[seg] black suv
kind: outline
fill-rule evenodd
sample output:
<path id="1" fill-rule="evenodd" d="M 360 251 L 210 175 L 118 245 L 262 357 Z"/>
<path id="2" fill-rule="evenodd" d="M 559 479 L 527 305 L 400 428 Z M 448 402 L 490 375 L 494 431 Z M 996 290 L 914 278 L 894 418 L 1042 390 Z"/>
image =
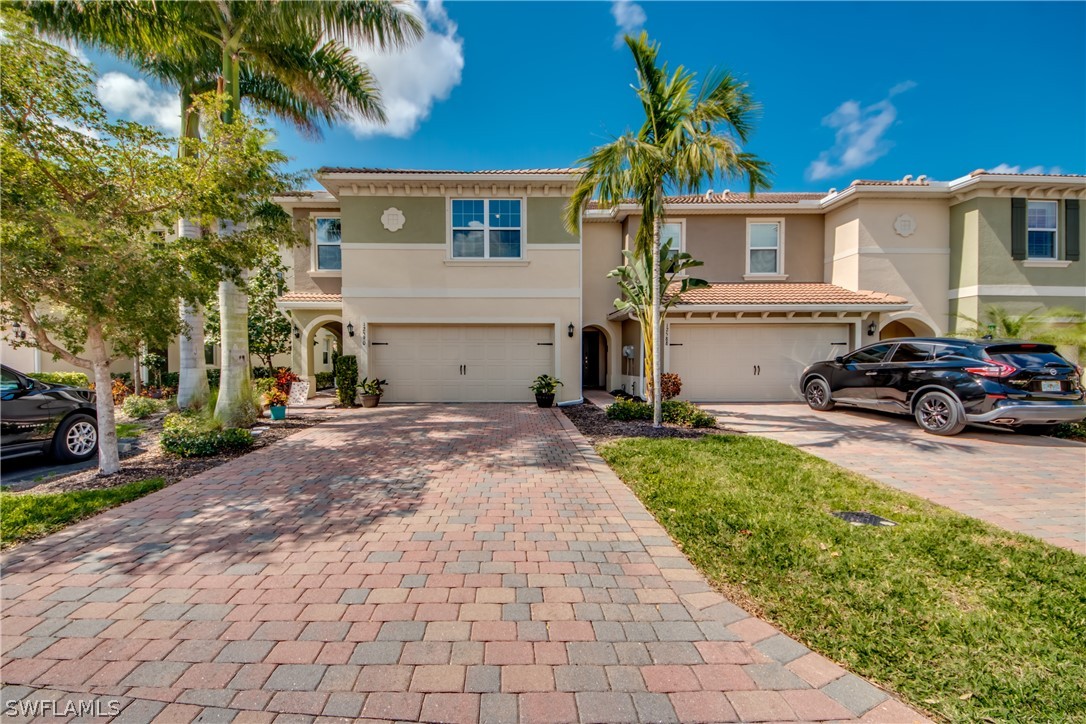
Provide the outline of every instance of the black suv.
<path id="1" fill-rule="evenodd" d="M 1028 427 L 1039 432 L 1056 424 L 1086 419 L 1086 402 L 1081 378 L 1082 370 L 1058 354 L 1052 345 L 1014 340 L 935 338 L 902 338 L 881 341 L 828 361 L 816 363 L 805 369 L 799 381 L 809 407 L 818 410 L 831 410 L 836 403 L 858 405 L 913 415 L 923 430 L 938 435 L 955 435 L 971 422 L 1013 427 Z"/>
<path id="2" fill-rule="evenodd" d="M 7 459 L 32 454 L 51 453 L 62 462 L 82 462 L 95 456 L 98 445 L 95 393 L 90 390 L 47 384 L 30 378 L 6 366 L 0 366 L 0 457 Z"/>

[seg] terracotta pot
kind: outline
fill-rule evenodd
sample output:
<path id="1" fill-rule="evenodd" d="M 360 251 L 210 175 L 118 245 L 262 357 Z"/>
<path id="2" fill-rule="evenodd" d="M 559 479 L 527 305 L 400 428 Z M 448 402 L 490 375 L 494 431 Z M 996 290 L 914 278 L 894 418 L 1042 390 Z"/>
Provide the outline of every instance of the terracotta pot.
<path id="1" fill-rule="evenodd" d="M 365 408 L 370 408 L 377 407 L 380 401 L 382 395 L 371 395 L 363 394 L 360 396 L 362 405 Z"/>

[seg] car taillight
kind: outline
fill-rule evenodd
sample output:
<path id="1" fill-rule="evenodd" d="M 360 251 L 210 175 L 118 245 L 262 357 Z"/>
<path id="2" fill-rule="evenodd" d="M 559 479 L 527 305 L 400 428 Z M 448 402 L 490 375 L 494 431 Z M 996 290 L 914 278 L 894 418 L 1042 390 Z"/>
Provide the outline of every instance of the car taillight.
<path id="1" fill-rule="evenodd" d="M 980 367 L 973 367 L 965 368 L 966 372 L 992 378 L 999 378 L 1008 377 L 1019 370 L 1012 365 L 992 360 L 987 365 Z"/>

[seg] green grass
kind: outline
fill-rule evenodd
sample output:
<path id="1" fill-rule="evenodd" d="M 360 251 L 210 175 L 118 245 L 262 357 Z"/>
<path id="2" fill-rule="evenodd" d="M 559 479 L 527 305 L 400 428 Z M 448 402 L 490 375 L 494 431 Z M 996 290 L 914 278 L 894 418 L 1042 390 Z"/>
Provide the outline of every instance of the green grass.
<path id="1" fill-rule="evenodd" d="M 165 486 L 165 480 L 158 477 L 109 488 L 46 494 L 34 494 L 30 493 L 18 495 L 7 492 L 0 493 L 0 544 L 6 546 L 46 535 L 102 511 L 142 497 Z"/>
<path id="2" fill-rule="evenodd" d="M 786 445 L 755 436 L 710 436 L 696 440 L 630 438 L 599 446 L 602 455 L 660 521 L 695 565 L 725 591 L 816 651 L 893 690 L 915 706 L 951 721 L 1086 721 L 1086 558 L 1028 537 L 1010 533 L 882 485 Z M 899 523 L 893 528 L 855 527 L 828 515 L 837 509 L 874 512 Z"/>
<path id="3" fill-rule="evenodd" d="M 135 438 L 141 436 L 146 429 L 144 425 L 137 423 L 116 423 L 118 438 Z"/>

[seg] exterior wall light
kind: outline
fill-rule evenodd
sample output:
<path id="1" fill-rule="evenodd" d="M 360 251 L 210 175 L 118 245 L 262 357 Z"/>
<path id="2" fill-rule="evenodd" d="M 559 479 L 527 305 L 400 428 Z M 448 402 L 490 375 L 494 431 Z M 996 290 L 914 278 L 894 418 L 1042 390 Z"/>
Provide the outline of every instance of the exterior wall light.
<path id="1" fill-rule="evenodd" d="M 293 325 L 293 334 L 296 339 L 300 339 L 301 333 L 300 329 L 295 325 L 297 324 Z"/>
<path id="2" fill-rule="evenodd" d="M 574 335 L 575 331 L 575 327 L 573 323 L 571 322 L 568 326 L 567 331 L 568 331 L 568 335 L 571 339 Z"/>
<path id="3" fill-rule="evenodd" d="M 12 332 L 14 337 L 19 340 L 25 340 L 27 336 L 27 332 L 22 329 L 22 325 L 17 321 L 14 321 L 11 326 Z"/>
<path id="4" fill-rule="evenodd" d="M 347 331 L 349 336 L 353 338 L 355 336 L 355 332 L 354 327 L 352 323 L 348 322 L 347 327 Z"/>
<path id="5" fill-rule="evenodd" d="M 875 321 L 871 321 L 867 327 L 866 331 L 868 336 L 874 336 L 877 330 L 877 325 Z"/>

